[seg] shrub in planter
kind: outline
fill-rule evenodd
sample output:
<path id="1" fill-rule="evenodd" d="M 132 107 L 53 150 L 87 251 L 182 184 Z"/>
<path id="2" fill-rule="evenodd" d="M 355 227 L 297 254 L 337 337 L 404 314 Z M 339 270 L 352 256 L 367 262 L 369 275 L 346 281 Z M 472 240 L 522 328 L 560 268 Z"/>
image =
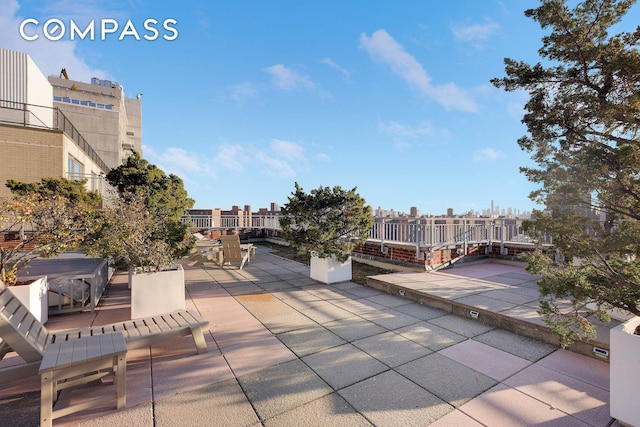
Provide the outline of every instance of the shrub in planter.
<path id="1" fill-rule="evenodd" d="M 185 308 L 184 291 L 184 271 L 180 268 L 172 268 L 173 261 L 189 252 L 194 242 L 186 226 L 179 221 L 185 210 L 193 206 L 194 201 L 188 198 L 181 179 L 174 175 L 165 175 L 163 171 L 141 158 L 135 151 L 123 165 L 109 172 L 107 179 L 117 190 L 103 212 L 101 228 L 90 245 L 90 252 L 107 257 L 117 266 L 129 270 L 130 276 L 129 284 L 132 290 L 132 318 Z"/>
<path id="2" fill-rule="evenodd" d="M 322 186 L 307 193 L 295 182 L 295 190 L 281 211 L 280 223 L 284 236 L 301 255 L 312 258 L 312 278 L 315 271 L 334 271 L 339 265 L 347 263 L 349 274 L 348 278 L 342 274 L 330 274 L 319 273 L 318 279 L 326 283 L 338 281 L 350 280 L 350 257 L 353 250 L 365 241 L 374 221 L 371 208 L 357 192 L 357 186 L 350 190 L 345 190 L 338 186 L 331 188 Z M 314 267 L 313 258 L 336 261 L 326 263 L 325 267 Z M 335 280 L 330 277 L 335 276 Z"/>
<path id="3" fill-rule="evenodd" d="M 146 207 L 143 199 L 135 195 L 129 195 L 125 198 L 115 198 L 109 206 L 104 209 L 102 227 L 90 246 L 90 252 L 109 258 L 112 263 L 122 269 L 129 270 L 129 286 L 132 290 L 132 299 L 131 312 L 132 318 L 144 317 L 185 308 L 185 290 L 184 273 L 181 267 L 172 269 L 173 253 L 170 244 L 164 237 L 165 224 L 162 219 L 152 215 Z"/>

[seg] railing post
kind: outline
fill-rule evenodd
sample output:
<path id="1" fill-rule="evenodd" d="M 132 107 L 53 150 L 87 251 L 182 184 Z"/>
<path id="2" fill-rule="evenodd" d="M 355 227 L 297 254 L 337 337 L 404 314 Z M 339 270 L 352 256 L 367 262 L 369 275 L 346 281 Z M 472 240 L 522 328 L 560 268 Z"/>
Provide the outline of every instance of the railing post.
<path id="1" fill-rule="evenodd" d="M 422 259 L 421 255 L 420 246 L 420 240 L 421 232 L 419 219 L 416 219 L 414 225 L 414 231 L 416 250 L 416 259 Z"/>
<path id="2" fill-rule="evenodd" d="M 430 239 L 429 244 L 432 245 L 434 244 L 434 221 L 431 217 L 430 222 Z"/>
<path id="3" fill-rule="evenodd" d="M 464 241 L 463 245 L 464 255 L 468 254 L 467 253 L 468 245 L 468 233 L 470 230 L 468 226 L 468 220 L 466 219 L 462 221 L 465 223 L 463 225 L 465 230 L 464 235 Z"/>

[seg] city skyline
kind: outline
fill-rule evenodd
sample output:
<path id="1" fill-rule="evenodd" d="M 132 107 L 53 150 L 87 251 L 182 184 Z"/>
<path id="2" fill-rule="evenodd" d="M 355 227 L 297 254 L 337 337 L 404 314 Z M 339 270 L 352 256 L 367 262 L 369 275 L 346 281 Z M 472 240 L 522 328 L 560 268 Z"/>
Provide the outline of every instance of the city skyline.
<path id="1" fill-rule="evenodd" d="M 448 208 L 446 212 L 442 213 L 432 212 L 420 212 L 418 208 L 414 206 L 409 207 L 408 211 L 399 210 L 392 208 L 386 210 L 379 206 L 376 208 L 371 207 L 375 217 L 441 217 L 445 216 L 452 217 L 468 216 L 471 211 L 463 212 L 455 212 L 452 208 Z M 474 216 L 479 217 L 488 217 L 497 216 L 519 218 L 526 219 L 530 218 L 532 212 L 527 210 L 511 207 L 502 208 L 492 200 L 491 207 L 486 208 L 473 212 Z M 256 209 L 249 204 L 239 205 L 233 205 L 225 207 L 218 206 L 194 208 L 192 211 L 205 211 L 217 210 L 230 213 L 239 211 L 248 212 L 255 214 L 270 212 L 279 212 L 281 207 L 277 202 L 271 202 L 268 207 L 262 205 Z"/>
<path id="2" fill-rule="evenodd" d="M 463 1 L 436 3 L 409 0 L 397 2 L 331 1 L 317 3 L 238 1 L 173 3 L 92 2 L 77 0 L 44 4 L 31 0 L 0 0 L 0 47 L 28 53 L 45 75 L 58 75 L 64 67 L 72 80 L 90 82 L 93 77 L 120 82 L 129 98 L 140 94 L 142 102 L 142 140 L 144 157 L 167 172 L 181 177 L 197 208 L 234 205 L 247 200 L 258 206 L 285 204 L 297 181 L 306 191 L 322 186 L 355 187 L 371 207 L 401 208 L 415 206 L 421 212 L 435 213 L 481 211 L 492 198 L 501 206 L 529 210 L 537 206 L 527 197 L 535 187 L 519 171 L 519 166 L 532 166 L 527 154 L 520 150 L 516 141 L 527 132 L 520 122 L 527 93 L 506 93 L 493 87 L 488 80 L 504 75 L 504 57 L 535 63 L 544 31 L 531 19 L 524 17 L 524 10 L 540 4 L 533 0 L 514 3 Z M 47 20 L 62 21 L 66 31 L 58 41 L 47 40 L 43 32 Z M 82 30 L 95 21 L 95 35 L 70 41 L 71 21 Z M 149 19 L 156 19 L 157 37 L 144 37 Z M 636 4 L 620 27 L 628 28 L 639 8 Z M 105 35 L 100 25 L 119 25 L 119 30 Z M 32 19 L 22 28 L 34 41 L 26 41 L 19 30 L 27 18 Z M 140 32 L 139 41 L 131 32 Z"/>

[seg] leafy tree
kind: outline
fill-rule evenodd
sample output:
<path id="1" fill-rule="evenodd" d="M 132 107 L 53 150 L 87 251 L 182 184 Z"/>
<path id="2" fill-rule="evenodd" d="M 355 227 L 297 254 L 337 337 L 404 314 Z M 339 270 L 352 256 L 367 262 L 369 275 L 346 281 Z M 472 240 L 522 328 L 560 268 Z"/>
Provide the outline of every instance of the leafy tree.
<path id="1" fill-rule="evenodd" d="M 546 212 L 536 211 L 535 232 L 550 237 L 562 256 L 554 262 L 540 250 L 529 257 L 528 271 L 542 275 L 539 287 L 544 298 L 539 311 L 560 336 L 562 345 L 567 345 L 577 339 L 594 338 L 595 330 L 588 317 L 592 314 L 602 320 L 608 320 L 607 309 L 620 308 L 640 316 L 640 290 L 640 124 L 640 25 L 634 31 L 610 35 L 609 30 L 621 21 L 635 2 L 628 0 L 583 0 L 571 10 L 563 0 L 542 0 L 539 7 L 524 12 L 550 33 L 542 38 L 542 46 L 538 52 L 545 62 L 532 65 L 505 58 L 506 77 L 493 79 L 492 84 L 507 91 L 525 90 L 529 95 L 523 119 L 529 133 L 518 140 L 520 147 L 531 154 L 537 166 L 520 168 L 530 181 L 542 185 L 529 196 L 535 201 L 548 207 Z M 588 302 L 595 303 L 595 311 L 584 309 Z"/>
<path id="2" fill-rule="evenodd" d="M 313 251 L 321 258 L 335 257 L 342 262 L 346 261 L 355 247 L 363 243 L 367 237 L 367 233 L 372 226 L 374 221 L 371 208 L 357 192 L 357 187 L 347 191 L 338 186 L 331 188 L 321 186 L 306 194 L 296 181 L 295 190 L 288 199 L 288 203 L 282 208 L 280 223 L 285 236 L 299 252 L 308 255 Z"/>
<path id="3" fill-rule="evenodd" d="M 155 217 L 147 208 L 143 198 L 134 194 L 126 194 L 125 197 L 118 197 L 105 207 L 102 212 L 102 219 L 100 231 L 89 247 L 89 253 L 109 258 L 113 264 L 126 268 L 135 267 L 142 272 L 154 272 L 170 266 L 174 258 L 168 239 L 158 238 L 158 230 L 166 230 L 168 217 Z"/>
<path id="4" fill-rule="evenodd" d="M 53 195 L 63 196 L 71 201 L 87 203 L 96 207 L 100 206 L 102 199 L 99 193 L 95 191 L 87 191 L 86 188 L 87 179 L 77 180 L 71 180 L 64 178 L 42 178 L 40 182 L 26 183 L 11 179 L 6 182 L 6 186 L 15 194 L 23 194 L 21 195 L 36 193 L 45 197 Z"/>
<path id="5" fill-rule="evenodd" d="M 107 174 L 106 178 L 111 185 L 117 189 L 119 196 L 126 202 L 133 202 L 136 198 L 142 200 L 147 211 L 145 214 L 156 221 L 157 225 L 151 232 L 150 239 L 157 241 L 165 241 L 168 245 L 171 257 L 178 258 L 188 253 L 192 246 L 187 226 L 181 223 L 180 219 L 187 209 L 193 208 L 194 200 L 189 198 L 181 179 L 175 175 L 171 174 L 167 176 L 161 169 L 142 158 L 137 151 L 133 153 L 124 164 L 112 170 Z M 138 207 L 138 202 L 133 205 Z"/>
<path id="6" fill-rule="evenodd" d="M 19 270 L 27 268 L 30 260 L 39 257 L 45 258 L 54 256 L 64 251 L 82 248 L 87 240 L 100 226 L 96 209 L 100 202 L 100 196 L 96 193 L 87 192 L 82 182 L 69 181 L 63 178 L 47 178 L 38 183 L 27 184 L 11 180 L 7 185 L 14 193 L 13 198 L 0 198 L 0 236 L 17 236 L 16 239 L 5 241 L 0 246 L 0 279 L 7 284 L 15 283 Z"/>

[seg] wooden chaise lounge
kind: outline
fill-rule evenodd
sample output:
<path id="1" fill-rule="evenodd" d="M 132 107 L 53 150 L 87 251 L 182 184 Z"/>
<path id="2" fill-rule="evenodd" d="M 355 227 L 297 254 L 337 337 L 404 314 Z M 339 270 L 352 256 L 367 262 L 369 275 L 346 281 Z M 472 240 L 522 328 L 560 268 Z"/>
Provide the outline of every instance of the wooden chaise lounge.
<path id="1" fill-rule="evenodd" d="M 198 353 L 208 352 L 204 334 L 208 329 L 209 322 L 203 319 L 197 312 L 190 310 L 182 310 L 146 318 L 136 319 L 105 325 L 54 332 L 48 331 L 0 281 L 0 359 L 12 349 L 27 363 L 0 369 L 0 384 L 27 376 L 37 374 L 40 363 L 49 345 L 56 342 L 73 340 L 84 337 L 115 333 L 123 333 L 128 349 L 140 348 L 182 336 L 192 335 Z"/>

